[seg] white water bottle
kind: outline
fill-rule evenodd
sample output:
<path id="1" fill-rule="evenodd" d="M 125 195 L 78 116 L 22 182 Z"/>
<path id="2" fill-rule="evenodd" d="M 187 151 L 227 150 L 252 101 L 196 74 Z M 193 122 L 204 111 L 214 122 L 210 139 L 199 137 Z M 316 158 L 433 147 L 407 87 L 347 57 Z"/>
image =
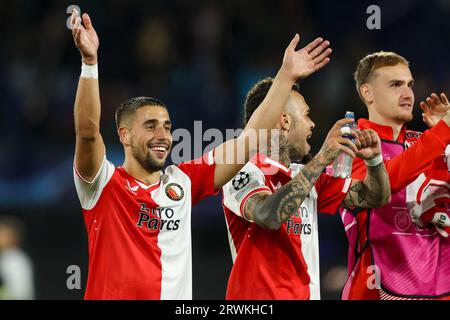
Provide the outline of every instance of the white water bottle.
<path id="1" fill-rule="evenodd" d="M 335 160 L 333 164 L 333 177 L 348 178 L 351 176 L 352 168 L 353 158 L 346 153 L 342 151 Z M 349 123 L 344 125 L 343 127 L 349 127 L 352 132 L 358 127 L 355 121 Z M 344 118 L 350 118 L 355 119 L 354 112 L 347 111 Z M 354 136 L 350 135 L 344 135 L 343 137 L 350 139 L 355 142 Z"/>

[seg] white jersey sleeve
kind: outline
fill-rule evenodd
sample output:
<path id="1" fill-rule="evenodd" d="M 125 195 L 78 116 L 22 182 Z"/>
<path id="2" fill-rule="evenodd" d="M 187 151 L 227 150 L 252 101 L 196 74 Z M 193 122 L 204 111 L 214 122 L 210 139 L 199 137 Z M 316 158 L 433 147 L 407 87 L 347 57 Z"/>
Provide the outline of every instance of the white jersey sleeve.
<path id="1" fill-rule="evenodd" d="M 99 199 L 102 192 L 104 188 L 111 178 L 115 170 L 115 166 L 104 156 L 101 166 L 99 170 L 96 175 L 92 181 L 88 181 L 82 178 L 78 172 L 74 164 L 73 169 L 75 186 L 82 208 L 88 210 L 93 209 Z"/>
<path id="2" fill-rule="evenodd" d="M 266 184 L 266 180 L 263 172 L 253 163 L 247 163 L 237 175 L 223 187 L 223 203 L 226 207 L 237 215 L 245 219 L 244 210 L 245 202 L 253 195 L 259 192 L 267 191 L 271 191 L 269 187 Z"/>

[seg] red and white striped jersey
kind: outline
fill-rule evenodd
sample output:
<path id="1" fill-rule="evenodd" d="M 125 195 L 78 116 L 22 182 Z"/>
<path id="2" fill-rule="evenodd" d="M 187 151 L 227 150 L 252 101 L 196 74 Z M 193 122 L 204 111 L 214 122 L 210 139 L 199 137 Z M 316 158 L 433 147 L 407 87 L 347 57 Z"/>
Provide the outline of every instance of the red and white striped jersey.
<path id="1" fill-rule="evenodd" d="M 289 168 L 261 154 L 252 159 L 233 180 L 223 187 L 223 206 L 228 230 L 230 246 L 233 262 L 233 266 L 228 283 L 226 299 L 320 299 L 318 225 L 317 216 L 318 212 L 334 214 L 346 195 L 351 183 L 351 179 L 334 178 L 325 174 L 321 174 L 309 195 L 295 214 L 277 230 L 271 230 L 260 227 L 256 223 L 246 220 L 243 214 L 245 203 L 249 198 L 259 192 L 266 191 L 273 192 L 290 181 L 299 173 L 303 166 L 298 164 L 291 164 Z"/>
<path id="2" fill-rule="evenodd" d="M 193 161 L 167 167 L 157 184 L 147 185 L 131 176 L 121 167 L 117 168 L 105 158 L 98 173 L 92 182 L 84 181 L 74 168 L 74 177 L 77 193 L 80 200 L 88 235 L 89 251 L 89 271 L 85 295 L 85 299 L 192 299 L 191 217 L 192 206 L 203 198 L 214 194 L 214 173 L 215 167 L 212 152 L 203 157 L 203 161 Z"/>

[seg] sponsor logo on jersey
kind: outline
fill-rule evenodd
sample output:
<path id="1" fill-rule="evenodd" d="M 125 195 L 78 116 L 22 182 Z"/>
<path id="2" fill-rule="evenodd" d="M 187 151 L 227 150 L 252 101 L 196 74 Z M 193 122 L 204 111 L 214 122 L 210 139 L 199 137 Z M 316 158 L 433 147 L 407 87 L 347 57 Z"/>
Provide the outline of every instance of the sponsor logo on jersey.
<path id="1" fill-rule="evenodd" d="M 286 229 L 288 234 L 301 235 L 301 234 L 308 235 L 312 234 L 312 225 L 310 215 L 306 206 L 301 206 L 297 211 L 292 218 L 288 219 L 286 223 Z"/>
<path id="2" fill-rule="evenodd" d="M 232 184 L 235 190 L 237 191 L 245 187 L 250 181 L 250 177 L 248 173 L 243 171 L 242 171 L 238 173 L 232 181 Z"/>
<path id="3" fill-rule="evenodd" d="M 138 185 L 133 187 L 131 185 L 129 181 L 127 179 L 127 186 L 126 184 L 125 189 L 129 191 L 134 195 L 136 196 L 137 195 L 137 191 L 139 187 Z"/>
<path id="4" fill-rule="evenodd" d="M 310 235 L 312 232 L 312 225 L 309 223 L 302 223 L 292 219 L 288 219 L 286 223 L 286 229 L 288 234 L 291 234 L 291 232 L 295 235 L 299 235 L 303 234 L 306 235 Z"/>
<path id="5" fill-rule="evenodd" d="M 147 207 L 145 203 L 140 203 L 140 208 L 138 221 L 137 226 L 141 228 L 145 227 L 151 230 L 171 231 L 175 231 L 179 229 L 180 219 L 175 219 L 175 214 L 174 209 L 170 208 L 160 207 L 151 209 Z"/>
<path id="6" fill-rule="evenodd" d="M 166 194 L 171 200 L 176 201 L 180 201 L 184 196 L 184 191 L 182 187 L 179 184 L 175 183 L 171 183 L 166 186 L 165 191 Z"/>

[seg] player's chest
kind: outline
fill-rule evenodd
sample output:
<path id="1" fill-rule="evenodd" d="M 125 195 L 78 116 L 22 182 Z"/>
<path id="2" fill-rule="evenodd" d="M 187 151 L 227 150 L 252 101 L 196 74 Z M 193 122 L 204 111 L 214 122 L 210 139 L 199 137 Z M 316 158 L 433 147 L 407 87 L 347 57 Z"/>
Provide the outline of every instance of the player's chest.
<path id="1" fill-rule="evenodd" d="M 186 221 L 190 220 L 191 204 L 191 194 L 188 186 L 182 182 L 174 180 L 170 180 L 164 183 L 148 188 L 135 181 L 130 181 L 126 180 L 119 184 L 115 201 L 119 210 L 115 210 L 115 216 L 119 223 L 132 227 L 137 231 L 144 234 L 151 234 L 165 232 L 176 232 L 185 226 Z"/>

